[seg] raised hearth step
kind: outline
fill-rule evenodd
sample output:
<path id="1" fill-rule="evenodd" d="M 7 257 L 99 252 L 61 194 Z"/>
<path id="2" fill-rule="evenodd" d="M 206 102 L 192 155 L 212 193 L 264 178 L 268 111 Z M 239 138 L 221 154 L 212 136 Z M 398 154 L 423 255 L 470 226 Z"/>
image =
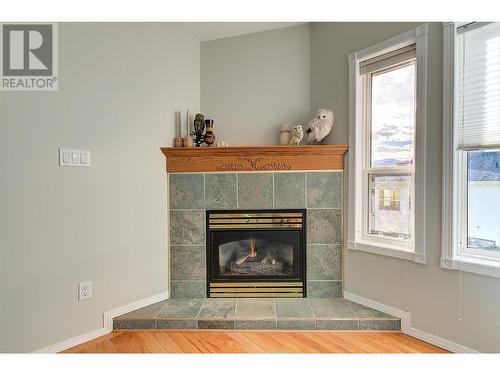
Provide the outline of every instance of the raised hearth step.
<path id="1" fill-rule="evenodd" d="M 372 330 L 399 331 L 401 327 L 400 319 L 368 307 L 340 298 L 305 298 L 301 299 L 293 298 L 260 299 L 248 298 L 223 298 L 187 299 L 171 299 L 159 302 L 117 317 L 113 321 L 114 330 L 175 329 L 230 329 L 263 330 Z"/>

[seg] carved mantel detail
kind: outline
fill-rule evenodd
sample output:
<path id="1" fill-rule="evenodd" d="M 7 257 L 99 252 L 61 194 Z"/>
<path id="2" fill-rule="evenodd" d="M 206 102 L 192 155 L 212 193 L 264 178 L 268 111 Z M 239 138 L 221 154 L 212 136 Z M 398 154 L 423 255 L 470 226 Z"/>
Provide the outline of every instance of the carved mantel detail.
<path id="1" fill-rule="evenodd" d="M 256 171 L 287 170 L 291 170 L 292 166 L 283 161 L 275 160 L 268 161 L 261 163 L 262 160 L 266 160 L 263 158 L 250 158 L 246 160 L 249 164 L 249 168 L 245 168 L 242 163 L 232 161 L 228 162 L 224 162 L 218 165 L 217 168 L 218 171 L 242 171 L 246 170 L 251 171 Z"/>
<path id="2" fill-rule="evenodd" d="M 243 164 L 237 162 L 231 161 L 227 162 L 224 162 L 218 165 L 217 166 L 217 171 L 243 171 L 244 169 Z"/>
<path id="3" fill-rule="evenodd" d="M 166 157 L 167 172 L 217 172 L 272 171 L 315 170 L 344 170 L 344 156 L 348 149 L 347 145 L 316 145 L 294 147 L 290 146 L 246 147 L 204 148 L 178 148 L 170 147 L 161 149 Z"/>

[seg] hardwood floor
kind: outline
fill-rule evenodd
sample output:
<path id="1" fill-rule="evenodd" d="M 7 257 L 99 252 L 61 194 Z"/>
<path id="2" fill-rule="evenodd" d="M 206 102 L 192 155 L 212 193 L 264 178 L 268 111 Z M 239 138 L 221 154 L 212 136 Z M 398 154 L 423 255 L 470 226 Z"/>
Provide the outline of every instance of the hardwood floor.
<path id="1" fill-rule="evenodd" d="M 63 353 L 446 353 L 445 350 L 398 332 L 333 332 L 317 331 L 257 332 L 247 331 L 243 332 L 233 331 L 130 331 L 114 332 L 67 350 Z"/>

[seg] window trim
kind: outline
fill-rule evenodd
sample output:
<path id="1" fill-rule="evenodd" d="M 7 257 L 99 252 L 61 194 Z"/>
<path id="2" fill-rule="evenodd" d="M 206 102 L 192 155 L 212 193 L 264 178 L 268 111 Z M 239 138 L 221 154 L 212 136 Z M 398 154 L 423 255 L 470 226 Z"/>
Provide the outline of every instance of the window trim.
<path id="1" fill-rule="evenodd" d="M 426 23 L 407 32 L 363 50 L 349 55 L 349 143 L 350 147 L 349 158 L 349 164 L 348 237 L 347 246 L 349 250 L 362 251 L 413 261 L 417 263 L 425 263 L 425 220 L 426 150 L 426 141 L 427 69 L 427 37 L 428 27 Z M 414 171 L 415 179 L 414 206 L 414 247 L 410 252 L 384 239 L 369 240 L 361 237 L 360 228 L 362 227 L 361 220 L 364 220 L 364 199 L 358 199 L 363 189 L 363 152 L 357 152 L 356 149 L 361 150 L 363 146 L 363 133 L 361 125 L 364 109 L 356 103 L 363 103 L 363 80 L 359 73 L 359 62 L 373 56 L 383 54 L 412 44 L 416 44 L 416 99 L 417 103 L 415 125 L 415 164 Z"/>
<path id="2" fill-rule="evenodd" d="M 457 141 L 457 135 L 454 122 L 457 107 L 454 82 L 456 78 L 456 60 L 455 51 L 456 29 L 464 23 L 447 22 L 443 24 L 443 139 L 442 213 L 442 222 L 441 267 L 445 269 L 465 271 L 492 277 L 500 278 L 500 261 L 492 257 L 484 257 L 482 252 L 476 256 L 472 256 L 469 252 L 465 252 L 460 249 L 464 226 L 464 203 L 462 198 L 465 190 L 462 184 L 463 169 L 459 167 L 465 163 L 458 159 L 466 157 L 459 152 L 455 152 Z"/>

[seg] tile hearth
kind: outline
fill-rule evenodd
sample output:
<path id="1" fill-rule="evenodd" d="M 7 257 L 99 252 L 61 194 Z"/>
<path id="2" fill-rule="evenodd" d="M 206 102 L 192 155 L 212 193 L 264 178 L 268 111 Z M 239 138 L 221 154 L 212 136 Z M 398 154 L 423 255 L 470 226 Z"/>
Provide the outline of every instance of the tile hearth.
<path id="1" fill-rule="evenodd" d="M 250 298 L 230 299 L 213 298 L 207 299 L 171 299 L 159 302 L 117 317 L 113 321 L 114 330 L 173 329 L 226 329 L 249 330 L 379 330 L 400 331 L 400 319 L 362 305 L 340 298 L 319 298 L 289 299 L 283 298 L 271 299 L 254 299 Z"/>

